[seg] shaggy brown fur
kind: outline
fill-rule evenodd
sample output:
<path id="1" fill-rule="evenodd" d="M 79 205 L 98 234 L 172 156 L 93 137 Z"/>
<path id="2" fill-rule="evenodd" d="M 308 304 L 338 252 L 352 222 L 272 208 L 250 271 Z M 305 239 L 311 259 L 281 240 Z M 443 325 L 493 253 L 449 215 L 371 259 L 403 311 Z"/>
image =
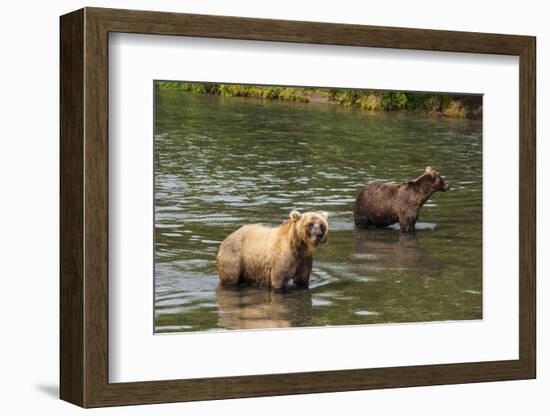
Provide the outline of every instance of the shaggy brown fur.
<path id="1" fill-rule="evenodd" d="M 423 175 L 415 180 L 400 184 L 378 182 L 373 182 L 363 187 L 359 191 L 355 201 L 354 212 L 355 225 L 360 228 L 367 228 L 371 225 L 378 227 L 386 227 L 399 221 L 401 232 L 411 232 L 415 230 L 415 225 L 421 208 L 434 192 L 439 191 L 446 192 L 451 188 L 440 175 L 430 167 L 427 167 Z"/>
<path id="2" fill-rule="evenodd" d="M 292 211 L 289 219 L 285 221 L 278 227 L 268 227 L 261 224 L 246 225 L 240 228 L 227 237 L 221 244 L 217 256 L 217 268 L 221 284 L 231 285 L 245 283 L 270 286 L 275 289 L 283 289 L 288 280 L 293 279 L 295 285 L 302 287 L 308 287 L 310 274 L 312 267 L 312 255 L 321 243 L 327 242 L 328 236 L 328 213 L 319 214 L 310 212 L 301 214 L 297 211 Z"/>

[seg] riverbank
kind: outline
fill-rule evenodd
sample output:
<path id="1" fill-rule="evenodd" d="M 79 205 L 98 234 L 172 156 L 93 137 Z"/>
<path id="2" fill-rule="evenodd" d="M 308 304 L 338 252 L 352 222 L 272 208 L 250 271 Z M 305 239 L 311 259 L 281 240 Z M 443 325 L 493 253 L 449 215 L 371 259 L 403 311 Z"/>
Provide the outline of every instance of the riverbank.
<path id="1" fill-rule="evenodd" d="M 354 107 L 369 111 L 411 111 L 462 119 L 482 119 L 482 96 L 447 94 L 398 92 L 369 90 L 286 87 L 239 85 L 204 83 L 192 83 L 161 81 L 155 83 L 156 88 L 189 92 L 200 94 L 208 94 L 226 97 L 245 97 L 269 100 L 291 101 L 305 103 L 320 103 L 333 104 Z"/>

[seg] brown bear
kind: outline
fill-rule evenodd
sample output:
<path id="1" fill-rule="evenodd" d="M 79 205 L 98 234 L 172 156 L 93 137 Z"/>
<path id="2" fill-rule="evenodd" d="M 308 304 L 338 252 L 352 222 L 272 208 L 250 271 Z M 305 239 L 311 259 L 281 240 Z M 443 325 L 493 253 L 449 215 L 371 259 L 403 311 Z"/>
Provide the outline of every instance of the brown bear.
<path id="1" fill-rule="evenodd" d="M 422 175 L 417 179 L 400 184 L 375 181 L 359 189 L 355 202 L 354 211 L 354 217 L 355 225 L 359 228 L 367 228 L 371 225 L 378 227 L 385 227 L 399 222 L 401 232 L 414 232 L 420 209 L 435 191 L 447 192 L 450 188 L 448 184 L 432 167 L 427 167 Z"/>
<path id="2" fill-rule="evenodd" d="M 312 255 L 320 245 L 328 240 L 328 213 L 303 213 L 292 211 L 289 219 L 285 221 L 278 227 L 270 227 L 260 224 L 245 225 L 231 234 L 221 243 L 217 257 L 217 269 L 221 283 L 227 285 L 235 285 L 241 283 L 270 286 L 275 289 L 283 289 L 288 281 L 292 278 L 296 286 L 307 288 L 309 284 L 309 278 L 312 267 Z"/>

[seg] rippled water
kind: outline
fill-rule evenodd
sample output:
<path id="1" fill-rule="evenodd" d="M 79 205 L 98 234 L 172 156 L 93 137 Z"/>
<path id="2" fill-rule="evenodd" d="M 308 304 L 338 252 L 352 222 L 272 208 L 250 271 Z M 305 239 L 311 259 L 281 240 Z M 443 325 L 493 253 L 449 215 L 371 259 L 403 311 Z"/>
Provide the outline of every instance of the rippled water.
<path id="1" fill-rule="evenodd" d="M 231 98 L 160 90 L 156 94 L 155 154 L 155 330 L 159 332 L 288 327 L 478 319 L 482 318 L 482 134 L 480 121 L 443 119 L 424 115 L 371 113 L 329 104 L 302 104 Z M 330 215 L 329 241 L 315 255 L 309 290 L 292 290 L 285 294 L 271 293 L 268 289 L 250 288 L 227 289 L 219 287 L 215 266 L 217 247 L 224 238 L 243 224 L 260 222 L 276 225 L 285 220 L 292 209 L 329 211 Z M 356 230 L 353 224 L 352 205 L 357 188 L 372 180 L 401 181 L 417 177 L 429 164 L 445 175 L 452 188 L 449 193 L 436 193 L 422 208 L 416 234 L 404 235 L 396 228 Z"/>

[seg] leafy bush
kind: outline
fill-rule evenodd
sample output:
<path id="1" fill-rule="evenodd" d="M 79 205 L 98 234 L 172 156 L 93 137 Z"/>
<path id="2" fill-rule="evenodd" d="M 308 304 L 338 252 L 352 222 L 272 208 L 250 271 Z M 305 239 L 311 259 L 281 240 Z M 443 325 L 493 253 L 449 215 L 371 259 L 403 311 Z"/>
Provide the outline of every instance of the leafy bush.
<path id="1" fill-rule="evenodd" d="M 268 100 L 296 101 L 305 103 L 310 101 L 310 98 L 320 101 L 327 100 L 346 106 L 351 106 L 370 111 L 400 111 L 404 110 L 413 111 L 442 113 L 444 116 L 456 118 L 481 118 L 482 106 L 479 97 L 463 95 L 416 93 L 397 92 L 372 90 L 306 88 L 298 88 L 267 86 L 230 85 L 226 84 L 204 83 L 190 83 L 166 81 L 160 81 L 155 84 L 156 88 L 173 90 L 203 94 L 219 95 L 225 97 L 251 97 Z"/>

